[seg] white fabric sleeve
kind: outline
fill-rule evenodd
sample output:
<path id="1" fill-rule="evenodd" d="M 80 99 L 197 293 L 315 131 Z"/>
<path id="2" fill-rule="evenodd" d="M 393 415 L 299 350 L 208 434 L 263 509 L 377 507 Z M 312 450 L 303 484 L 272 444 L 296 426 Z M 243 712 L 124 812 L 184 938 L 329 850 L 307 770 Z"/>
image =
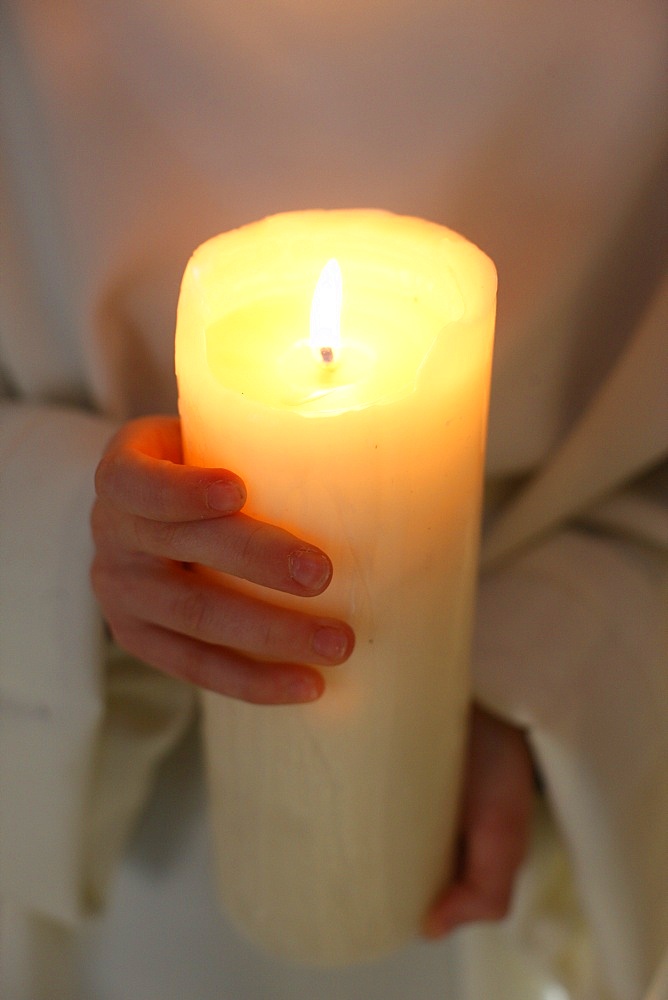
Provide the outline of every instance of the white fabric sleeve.
<path id="1" fill-rule="evenodd" d="M 75 919 L 81 907 L 81 869 L 84 802 L 89 784 L 92 753 L 103 712 L 102 624 L 88 580 L 92 548 L 89 532 L 89 513 L 93 496 L 93 472 L 114 426 L 104 420 L 72 410 L 21 405 L 0 403 L 0 896 L 64 921 Z"/>
<path id="2" fill-rule="evenodd" d="M 668 681 L 666 610 L 668 606 L 668 555 L 660 545 L 637 544 L 626 539 L 575 528 L 561 531 L 482 578 L 474 653 L 475 695 L 490 708 L 525 726 L 547 786 L 548 797 L 569 852 L 581 901 L 590 923 L 611 994 L 627 1000 L 645 995 L 668 940 L 668 898 L 665 875 L 668 870 Z"/>
<path id="3" fill-rule="evenodd" d="M 156 768 L 192 720 L 196 703 L 192 687 L 144 666 L 106 640 L 89 580 L 92 545 L 89 528 L 96 465 L 115 426 L 110 422 L 78 411 L 0 403 L 0 804 L 0 898 L 23 911 L 70 923 L 102 903 L 129 833 L 149 793 Z"/>

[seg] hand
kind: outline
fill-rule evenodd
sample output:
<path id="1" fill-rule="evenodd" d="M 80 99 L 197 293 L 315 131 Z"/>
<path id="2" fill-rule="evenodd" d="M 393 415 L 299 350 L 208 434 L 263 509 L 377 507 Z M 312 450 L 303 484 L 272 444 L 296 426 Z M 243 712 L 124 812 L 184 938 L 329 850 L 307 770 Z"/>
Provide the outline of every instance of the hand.
<path id="1" fill-rule="evenodd" d="M 533 804 L 534 785 L 531 755 L 522 731 L 474 705 L 472 711 L 461 820 L 459 865 L 453 881 L 434 903 L 424 921 L 423 932 L 428 937 L 438 939 L 466 922 L 502 919 L 509 910 L 515 878 L 528 850 Z"/>
<path id="2" fill-rule="evenodd" d="M 307 597 L 324 592 L 332 576 L 332 566 L 324 552 L 283 530 L 240 513 L 247 495 L 240 477 L 226 470 L 183 466 L 180 425 L 176 418 L 149 417 L 127 423 L 111 441 L 95 473 L 97 496 L 91 515 L 95 552 L 91 573 L 93 588 L 115 640 L 129 652 L 158 669 L 202 687 L 246 701 L 267 704 L 307 702 L 320 697 L 325 683 L 316 666 L 337 665 L 349 657 L 355 641 L 352 631 L 346 623 L 274 606 L 271 602 L 241 594 L 224 581 L 197 572 L 190 564 L 198 564 L 287 593 Z"/>

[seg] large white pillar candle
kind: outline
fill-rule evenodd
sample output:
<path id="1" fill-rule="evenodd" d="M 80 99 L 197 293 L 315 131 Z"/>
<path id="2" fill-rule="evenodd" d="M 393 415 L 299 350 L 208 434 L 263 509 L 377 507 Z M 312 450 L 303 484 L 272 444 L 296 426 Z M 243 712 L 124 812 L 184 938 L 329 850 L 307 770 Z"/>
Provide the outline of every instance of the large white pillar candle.
<path id="1" fill-rule="evenodd" d="M 186 461 L 229 468 L 243 476 L 248 488 L 247 514 L 275 523 L 324 548 L 334 563 L 334 579 L 323 596 L 307 600 L 263 591 L 275 602 L 345 619 L 356 631 L 356 650 L 345 665 L 326 671 L 326 691 L 318 702 L 300 706 L 258 707 L 205 693 L 205 742 L 221 895 L 231 915 L 255 940 L 282 956 L 313 963 L 346 963 L 375 956 L 411 938 L 451 867 L 469 693 L 467 663 L 477 562 L 485 434 L 497 279 L 492 261 L 463 237 L 432 223 L 370 210 L 286 213 L 211 239 L 195 252 L 185 272 L 178 308 L 176 362 Z M 311 303 L 319 276 L 331 257 L 340 265 L 328 265 L 318 295 L 330 312 L 314 320 L 316 345 L 309 345 Z M 341 343 L 332 345 L 340 305 Z M 250 592 L 261 589 L 235 580 L 235 586 Z"/>

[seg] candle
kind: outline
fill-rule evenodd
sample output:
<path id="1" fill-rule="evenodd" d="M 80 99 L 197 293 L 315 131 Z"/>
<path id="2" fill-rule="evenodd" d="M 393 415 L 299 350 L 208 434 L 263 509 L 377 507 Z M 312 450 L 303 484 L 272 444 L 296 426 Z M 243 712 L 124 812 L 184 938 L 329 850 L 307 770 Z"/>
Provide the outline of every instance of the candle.
<path id="1" fill-rule="evenodd" d="M 342 965 L 390 951 L 416 934 L 421 918 L 450 871 L 469 693 L 467 663 L 477 561 L 484 449 L 497 275 L 489 258 L 462 237 L 433 223 L 371 210 L 285 213 L 211 239 L 196 251 L 186 269 L 177 311 L 176 362 L 185 453 L 188 463 L 234 469 L 248 484 L 247 511 L 322 547 L 333 558 L 334 578 L 324 595 L 307 600 L 271 593 L 275 602 L 345 619 L 356 629 L 356 648 L 348 663 L 326 672 L 327 687 L 320 701 L 300 706 L 256 707 L 206 692 L 203 696 L 208 778 L 220 889 L 229 913 L 252 938 L 279 955 L 309 963 Z M 239 590 L 258 592 L 251 583 L 234 581 Z"/>

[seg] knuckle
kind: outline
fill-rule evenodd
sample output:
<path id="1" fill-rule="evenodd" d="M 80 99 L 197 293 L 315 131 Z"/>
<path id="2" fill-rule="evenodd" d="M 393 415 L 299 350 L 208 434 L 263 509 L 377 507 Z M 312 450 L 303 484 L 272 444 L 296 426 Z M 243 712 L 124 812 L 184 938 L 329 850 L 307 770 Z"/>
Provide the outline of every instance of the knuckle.
<path id="1" fill-rule="evenodd" d="M 176 614 L 186 631 L 190 634 L 196 636 L 209 635 L 213 627 L 214 612 L 208 595 L 198 587 L 194 586 L 188 589 L 187 593 L 179 598 Z"/>
<path id="2" fill-rule="evenodd" d="M 267 547 L 264 526 L 260 524 L 249 524 L 239 539 L 237 556 L 239 563 L 249 573 L 253 573 L 256 567 L 265 565 L 267 558 Z"/>
<path id="3" fill-rule="evenodd" d="M 222 553 L 222 561 L 219 568 L 235 576 L 266 586 L 284 589 L 283 585 L 288 575 L 288 551 L 293 541 L 282 529 L 253 519 L 242 514 L 210 522 L 209 530 L 215 533 L 216 550 Z"/>
<path id="4" fill-rule="evenodd" d="M 178 523 L 166 521 L 151 521 L 141 518 L 135 518 L 135 533 L 141 548 L 146 548 L 150 551 L 157 549 L 159 554 L 171 558 L 178 558 L 182 531 Z"/>
<path id="5" fill-rule="evenodd" d="M 278 612 L 277 614 L 268 614 L 262 621 L 260 632 L 260 649 L 266 655 L 276 659 L 288 658 L 295 661 L 303 660 L 306 655 L 306 650 L 310 648 L 308 626 L 295 619 L 291 613 Z"/>
<path id="6" fill-rule="evenodd" d="M 260 650 L 267 654 L 276 653 L 282 644 L 281 639 L 280 630 L 272 616 L 266 616 L 262 621 L 259 628 L 258 645 Z"/>

